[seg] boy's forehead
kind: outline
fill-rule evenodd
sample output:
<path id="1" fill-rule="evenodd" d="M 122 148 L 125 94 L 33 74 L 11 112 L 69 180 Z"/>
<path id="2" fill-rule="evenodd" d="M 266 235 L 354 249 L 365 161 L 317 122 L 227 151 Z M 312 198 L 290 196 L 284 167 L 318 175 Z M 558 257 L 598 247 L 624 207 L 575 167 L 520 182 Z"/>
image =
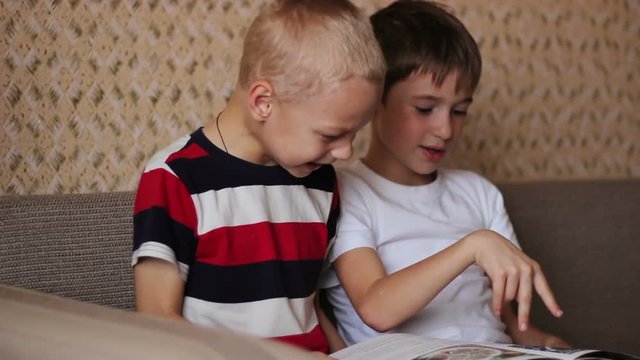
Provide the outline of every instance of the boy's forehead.
<path id="1" fill-rule="evenodd" d="M 365 78 L 361 76 L 356 75 L 352 75 L 345 78 L 337 80 L 332 81 L 327 83 L 322 87 L 321 91 L 327 93 L 331 93 L 340 90 L 344 90 L 348 91 L 353 89 L 355 87 L 360 87 L 360 86 L 372 88 L 381 89 L 383 84 L 383 81 L 377 81 Z"/>
<path id="2" fill-rule="evenodd" d="M 293 102 L 303 102 L 307 100 L 320 100 L 334 102 L 340 102 L 349 103 L 350 98 L 357 97 L 375 99 L 381 94 L 383 87 L 381 83 L 357 76 L 351 76 L 345 79 L 324 82 L 315 88 L 312 92 L 305 94 L 304 93 Z"/>
<path id="3" fill-rule="evenodd" d="M 405 79 L 405 80 L 395 84 L 394 86 L 403 83 L 417 90 L 419 89 L 440 91 L 451 90 L 456 94 L 462 96 L 472 96 L 474 91 L 466 88 L 458 88 L 459 82 L 460 80 L 458 71 L 454 70 L 445 75 L 439 84 L 436 74 L 432 72 L 415 72 Z"/>
<path id="4" fill-rule="evenodd" d="M 321 126 L 335 130 L 350 131 L 361 126 L 360 122 L 365 121 L 372 117 L 376 107 L 380 100 L 382 88 L 380 84 L 368 80 L 363 78 L 352 77 L 328 87 L 325 87 L 321 93 L 316 96 L 312 97 L 308 104 L 310 111 L 321 111 L 326 116 L 320 116 L 321 120 Z"/>

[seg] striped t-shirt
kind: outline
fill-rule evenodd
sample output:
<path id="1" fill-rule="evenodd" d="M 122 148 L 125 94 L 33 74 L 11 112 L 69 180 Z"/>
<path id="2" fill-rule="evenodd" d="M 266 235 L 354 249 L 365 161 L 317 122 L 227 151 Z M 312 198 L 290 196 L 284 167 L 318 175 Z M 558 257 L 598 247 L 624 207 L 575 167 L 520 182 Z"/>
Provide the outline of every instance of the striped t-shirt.
<path id="1" fill-rule="evenodd" d="M 277 339 L 312 350 L 327 351 L 328 343 L 319 325 L 313 304 L 317 283 L 329 241 L 334 235 L 339 206 L 335 172 L 332 166 L 324 166 L 303 178 L 294 177 L 280 166 L 261 166 L 233 157 L 212 144 L 200 129 L 189 136 L 185 136 L 152 157 L 142 174 L 134 206 L 134 239 L 133 266 L 142 257 L 155 257 L 174 263 L 185 281 L 183 316 L 192 322 L 212 327 L 247 333 L 260 337 Z"/>

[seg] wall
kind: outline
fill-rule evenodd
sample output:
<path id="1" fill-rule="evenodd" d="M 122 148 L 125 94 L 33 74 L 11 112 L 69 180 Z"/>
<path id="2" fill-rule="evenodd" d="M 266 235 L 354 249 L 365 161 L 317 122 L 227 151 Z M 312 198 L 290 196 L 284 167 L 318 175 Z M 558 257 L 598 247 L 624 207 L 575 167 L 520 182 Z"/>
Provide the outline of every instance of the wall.
<path id="1" fill-rule="evenodd" d="M 212 119 L 223 106 L 234 85 L 243 31 L 265 1 L 131 0 L 0 1 L 0 55 L 0 117 L 0 194 L 70 193 L 133 190 L 146 160 L 155 151 Z M 477 38 L 484 58 L 484 71 L 467 130 L 449 164 L 475 170 L 495 181 L 513 181 L 588 178 L 640 178 L 640 19 L 640 0 L 590 0 L 578 1 L 536 0 L 446 1 Z M 388 0 L 354 1 L 370 13 Z M 360 155 L 368 140 L 366 131 L 357 138 L 356 149 Z"/>

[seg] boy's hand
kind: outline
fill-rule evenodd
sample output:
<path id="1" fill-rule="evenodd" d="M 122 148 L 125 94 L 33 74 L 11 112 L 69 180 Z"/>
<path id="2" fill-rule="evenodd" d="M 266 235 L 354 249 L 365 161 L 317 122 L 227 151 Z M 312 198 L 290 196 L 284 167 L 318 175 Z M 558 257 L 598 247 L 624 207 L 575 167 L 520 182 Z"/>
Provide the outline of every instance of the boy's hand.
<path id="1" fill-rule="evenodd" d="M 516 344 L 526 345 L 543 346 L 551 348 L 572 348 L 572 346 L 560 337 L 543 331 L 535 326 L 531 325 L 524 331 L 522 331 L 518 328 L 517 319 L 511 303 L 505 303 L 501 316 L 501 317 L 506 326 L 506 332 Z"/>
<path id="2" fill-rule="evenodd" d="M 572 346 L 568 343 L 562 339 L 554 335 L 550 334 L 546 334 L 544 341 L 544 345 L 545 347 L 567 349 L 572 348 Z"/>
<path id="3" fill-rule="evenodd" d="M 562 312 L 538 263 L 530 258 L 509 241 L 497 233 L 489 230 L 478 230 L 465 237 L 472 241 L 474 249 L 474 260 L 486 273 L 492 282 L 493 294 L 493 311 L 499 316 L 502 310 L 502 304 L 515 299 L 518 303 L 518 326 L 521 331 L 527 330 L 532 298 L 533 287 L 553 316 L 560 317 Z"/>

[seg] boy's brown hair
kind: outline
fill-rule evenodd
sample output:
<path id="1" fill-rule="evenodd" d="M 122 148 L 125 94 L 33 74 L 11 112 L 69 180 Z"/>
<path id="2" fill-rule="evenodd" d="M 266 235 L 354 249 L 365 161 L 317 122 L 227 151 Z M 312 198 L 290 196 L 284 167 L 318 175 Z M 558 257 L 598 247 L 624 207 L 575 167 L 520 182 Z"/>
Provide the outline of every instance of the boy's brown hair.
<path id="1" fill-rule="evenodd" d="M 382 100 L 385 100 L 389 90 L 394 84 L 407 78 L 415 73 L 425 74 L 432 73 L 435 86 L 440 86 L 448 74 L 458 72 L 456 91 L 463 90 L 473 92 L 479 83 L 482 64 L 480 52 L 477 44 L 463 23 L 439 4 L 431 1 L 407 0 L 400 0 L 372 15 L 370 19 L 377 39 L 382 49 L 386 61 L 387 69 Z"/>
<path id="2" fill-rule="evenodd" d="M 312 95 L 323 89 L 327 85 L 333 85 L 354 75 L 381 84 L 386 70 L 383 57 L 368 20 L 353 4 L 346 0 L 280 0 L 261 13 L 250 26 L 245 36 L 238 81 L 241 87 L 246 88 L 254 81 L 265 80 L 271 83 L 278 98 L 285 101 Z"/>

